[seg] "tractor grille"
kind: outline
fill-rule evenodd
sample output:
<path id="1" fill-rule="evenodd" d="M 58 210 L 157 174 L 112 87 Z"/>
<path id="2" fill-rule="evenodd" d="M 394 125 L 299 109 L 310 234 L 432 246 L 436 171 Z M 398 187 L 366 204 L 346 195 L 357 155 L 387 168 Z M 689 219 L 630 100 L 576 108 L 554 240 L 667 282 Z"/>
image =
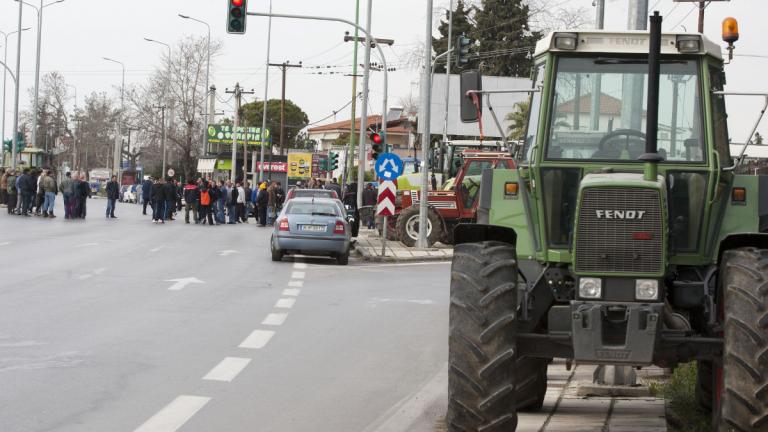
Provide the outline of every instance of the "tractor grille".
<path id="1" fill-rule="evenodd" d="M 662 269 L 663 231 L 659 192 L 651 189 L 633 188 L 588 188 L 583 191 L 583 196 L 579 212 L 578 227 L 575 252 L 576 256 L 576 271 L 581 272 L 659 273 Z M 637 217 L 640 212 L 645 212 L 641 218 Z"/>

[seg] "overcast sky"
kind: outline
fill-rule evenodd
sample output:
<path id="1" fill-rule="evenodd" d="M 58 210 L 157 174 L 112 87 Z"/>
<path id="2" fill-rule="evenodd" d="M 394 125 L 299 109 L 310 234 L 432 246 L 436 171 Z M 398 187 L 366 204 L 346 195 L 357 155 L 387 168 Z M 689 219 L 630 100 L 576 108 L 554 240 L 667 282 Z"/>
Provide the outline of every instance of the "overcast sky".
<path id="1" fill-rule="evenodd" d="M 207 21 L 211 26 L 213 36 L 224 43 L 223 54 L 213 63 L 212 80 L 222 97 L 223 90 L 239 82 L 247 89 L 254 89 L 258 98 L 263 96 L 267 18 L 249 17 L 246 36 L 228 35 L 225 31 L 226 0 L 195 0 L 173 1 L 145 0 L 67 0 L 45 8 L 42 45 L 42 73 L 56 70 L 62 72 L 69 83 L 77 87 L 78 103 L 82 106 L 84 96 L 94 91 L 114 91 L 120 80 L 120 66 L 101 60 L 104 55 L 124 62 L 127 68 L 126 83 L 141 83 L 159 63 L 163 46 L 144 42 L 145 36 L 171 44 L 186 34 L 205 34 L 205 25 L 178 18 L 177 14 L 182 13 Z M 348 102 L 352 92 L 350 78 L 342 75 L 317 75 L 312 66 L 339 66 L 328 70 L 349 72 L 352 61 L 352 46 L 342 42 L 345 31 L 350 30 L 343 24 L 275 19 L 273 23 L 272 62 L 304 62 L 305 68 L 292 70 L 288 74 L 287 96 L 303 108 L 314 122 L 330 115 Z M 395 39 L 395 47 L 385 49 L 386 59 L 398 67 L 398 71 L 390 74 L 390 105 L 412 92 L 418 96 L 418 71 L 407 66 L 405 60 L 424 40 L 426 3 L 421 0 L 374 0 L 373 30 L 374 36 Z M 734 0 L 730 2 L 713 2 L 707 10 L 706 35 L 720 43 L 720 23 L 725 16 L 733 16 L 740 20 L 741 36 L 736 53 L 768 57 L 768 49 L 764 30 L 768 17 L 768 6 L 764 0 Z M 754 57 L 739 57 L 727 68 L 730 91 L 768 91 L 764 70 L 768 70 L 768 58 Z M 354 20 L 354 0 L 274 0 L 274 12 L 333 16 Z M 24 6 L 24 27 L 32 27 L 23 36 L 21 78 L 23 108 L 29 105 L 26 89 L 33 86 L 34 73 L 36 18 L 34 9 Z M 697 18 L 693 3 L 675 3 L 671 0 L 649 0 L 665 17 L 665 30 L 695 30 Z M 760 100 L 730 100 L 731 132 L 734 141 L 745 140 L 750 122 L 758 115 Z M 606 28 L 625 29 L 628 0 L 607 0 Z M 0 0 L 0 31 L 14 31 L 17 26 L 17 3 L 12 0 Z M 371 111 L 377 113 L 381 108 L 381 74 L 375 73 L 371 83 Z M 281 94 L 278 70 L 272 69 L 269 96 L 276 99 Z M 10 131 L 13 92 L 9 78 L 7 97 L 7 131 Z M 588 7 L 590 16 L 594 14 L 591 0 L 561 0 L 565 5 Z M 269 0 L 249 0 L 249 11 L 267 11 Z M 9 62 L 14 68 L 16 51 L 15 35 L 9 41 Z M 336 114 L 338 121 L 349 117 L 349 108 Z M 436 0 L 435 8 L 447 6 L 448 0 Z M 231 106 L 217 102 L 217 109 L 233 110 Z M 361 22 L 364 22 L 366 0 L 362 0 Z M 768 135 L 768 126 L 760 129 Z"/>

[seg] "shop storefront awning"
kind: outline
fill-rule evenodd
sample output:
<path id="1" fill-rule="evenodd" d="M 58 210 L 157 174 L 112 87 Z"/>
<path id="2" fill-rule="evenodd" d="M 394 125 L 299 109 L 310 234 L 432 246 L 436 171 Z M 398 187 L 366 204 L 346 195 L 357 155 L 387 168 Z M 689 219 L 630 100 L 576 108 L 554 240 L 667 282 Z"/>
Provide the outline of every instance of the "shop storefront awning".
<path id="1" fill-rule="evenodd" d="M 199 159 L 198 162 L 197 171 L 200 173 L 213 173 L 215 168 L 216 163 L 217 159 Z"/>

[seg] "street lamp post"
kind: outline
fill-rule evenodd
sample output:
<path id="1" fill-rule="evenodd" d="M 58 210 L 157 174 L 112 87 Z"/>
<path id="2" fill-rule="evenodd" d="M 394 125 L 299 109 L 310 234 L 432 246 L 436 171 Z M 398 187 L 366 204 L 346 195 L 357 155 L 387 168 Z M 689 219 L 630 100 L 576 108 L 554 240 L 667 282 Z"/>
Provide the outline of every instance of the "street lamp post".
<path id="1" fill-rule="evenodd" d="M 145 37 L 144 39 L 149 42 L 159 44 L 165 46 L 168 50 L 168 70 L 166 76 L 166 80 L 163 92 L 163 113 L 162 126 L 163 130 L 161 147 L 162 157 L 162 177 L 166 176 L 166 135 L 167 128 L 164 114 L 165 106 L 167 103 L 167 93 L 170 85 L 171 69 L 171 46 L 166 43 Z"/>
<path id="2" fill-rule="evenodd" d="M 205 25 L 208 29 L 207 44 L 207 59 L 206 82 L 206 100 L 203 107 L 205 121 L 204 121 L 202 130 L 203 148 L 203 153 L 207 155 L 208 149 L 208 138 L 207 131 L 208 123 L 210 122 L 208 108 L 208 99 L 210 96 L 210 77 L 211 55 L 211 26 L 205 21 L 182 14 L 178 14 L 179 17 L 197 22 Z"/>
<path id="3" fill-rule="evenodd" d="M 4 66 L 3 71 L 3 85 L 2 108 L 2 130 L 0 133 L 0 141 L 5 140 L 6 120 L 6 105 L 7 83 L 7 75 L 10 70 L 7 64 L 8 46 L 8 38 L 12 35 L 20 32 L 16 29 L 15 31 L 9 32 L 0 31 L 4 38 L 4 55 L 3 62 Z M 2 159 L 0 159 L 0 163 L 4 163 L 4 148 L 2 154 Z M 14 85 L 18 85 L 17 80 L 14 76 Z M 29 30 L 29 27 L 21 29 L 21 31 Z M 12 71 L 11 74 L 13 76 Z"/>
<path id="4" fill-rule="evenodd" d="M 36 48 L 36 56 L 35 79 L 34 91 L 33 110 L 32 137 L 31 141 L 33 146 L 36 146 L 38 115 L 39 84 L 40 78 L 41 46 L 43 15 L 43 9 L 51 5 L 64 2 L 66 0 L 56 0 L 44 5 L 44 0 L 40 0 L 40 6 L 38 7 L 23 1 L 20 2 L 36 10 L 38 20 L 38 24 Z"/>
<path id="5" fill-rule="evenodd" d="M 15 170 L 17 163 L 18 130 L 19 116 L 20 88 L 20 76 L 21 54 L 21 34 L 17 38 L 16 78 L 14 101 L 14 116 L 12 138 L 12 156 L 11 167 Z M 18 28 L 17 32 L 21 33 L 22 27 L 23 4 L 19 2 L 18 21 Z"/>
<path id="6" fill-rule="evenodd" d="M 76 132 L 73 132 L 73 136 L 72 161 L 72 169 L 74 169 L 76 165 L 77 145 L 77 139 Z M 74 89 L 74 112 L 75 118 L 77 115 L 77 87 L 70 84 L 65 85 Z"/>
<path id="7" fill-rule="evenodd" d="M 121 131 L 122 121 L 124 113 L 124 101 L 125 79 L 125 65 L 121 62 L 107 57 L 103 57 L 104 60 L 119 64 L 122 68 L 121 100 L 121 105 L 120 114 L 116 126 L 116 135 L 114 152 L 113 163 L 113 170 L 112 175 L 119 176 L 121 156 L 121 142 L 122 138 Z"/>

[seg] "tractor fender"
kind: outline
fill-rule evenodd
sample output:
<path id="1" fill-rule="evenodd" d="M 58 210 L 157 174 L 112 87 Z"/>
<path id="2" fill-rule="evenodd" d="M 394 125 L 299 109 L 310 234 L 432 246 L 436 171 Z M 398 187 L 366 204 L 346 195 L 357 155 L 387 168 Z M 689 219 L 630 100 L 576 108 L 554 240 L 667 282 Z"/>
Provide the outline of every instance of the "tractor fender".
<path id="1" fill-rule="evenodd" d="M 467 223 L 457 224 L 454 230 L 454 245 L 492 240 L 505 242 L 516 246 L 517 235 L 514 229 L 500 226 L 483 224 Z"/>
<path id="2" fill-rule="evenodd" d="M 727 250 L 745 247 L 755 247 L 761 249 L 768 249 L 768 234 L 764 233 L 738 233 L 736 234 L 730 234 L 721 240 L 718 247 L 718 253 L 716 257 L 716 261 L 718 264 L 721 260 L 723 253 Z"/>

